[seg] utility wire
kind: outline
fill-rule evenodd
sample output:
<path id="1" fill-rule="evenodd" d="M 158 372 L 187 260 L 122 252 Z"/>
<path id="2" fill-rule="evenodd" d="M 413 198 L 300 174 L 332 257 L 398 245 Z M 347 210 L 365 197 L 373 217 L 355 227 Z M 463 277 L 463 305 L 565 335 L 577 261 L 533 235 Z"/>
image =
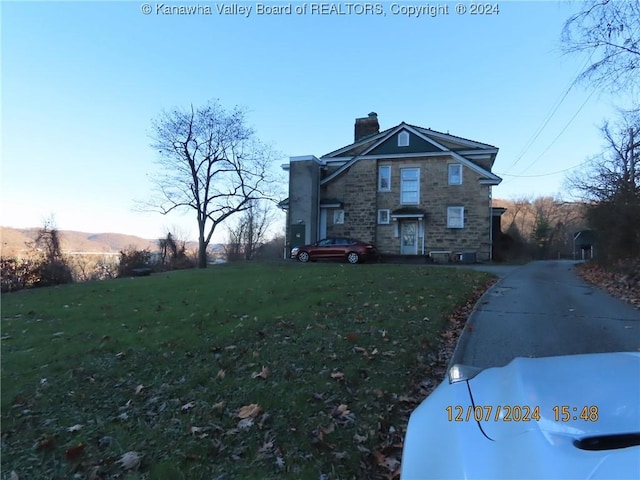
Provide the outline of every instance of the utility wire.
<path id="1" fill-rule="evenodd" d="M 596 91 L 595 87 L 571 118 L 558 134 L 544 150 L 516 176 L 520 176 L 536 163 L 555 143 L 563 134 L 575 119 L 582 110 L 593 95 Z"/>
<path id="2" fill-rule="evenodd" d="M 590 163 L 591 160 L 586 160 L 571 167 L 566 168 L 561 170 L 540 174 L 531 175 L 527 175 L 500 173 L 495 174 L 499 176 L 504 176 L 518 178 L 535 178 L 542 177 L 551 176 L 566 172 L 577 168 Z"/>
<path id="3" fill-rule="evenodd" d="M 581 68 L 573 76 L 574 78 L 566 89 L 565 91 L 551 108 L 551 110 L 547 115 L 540 126 L 536 130 L 532 136 L 523 147 L 513 162 L 507 169 L 505 173 L 510 171 L 519 162 L 539 136 L 551 120 L 568 95 L 575 85 L 577 76 L 580 72 L 584 70 L 590 61 L 593 54 L 593 52 L 586 60 Z"/>

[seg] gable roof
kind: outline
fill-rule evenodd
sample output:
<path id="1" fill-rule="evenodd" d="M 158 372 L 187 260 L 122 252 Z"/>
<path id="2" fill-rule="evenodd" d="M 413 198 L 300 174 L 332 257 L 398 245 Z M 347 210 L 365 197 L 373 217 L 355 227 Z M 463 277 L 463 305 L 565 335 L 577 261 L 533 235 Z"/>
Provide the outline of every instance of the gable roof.
<path id="1" fill-rule="evenodd" d="M 450 156 L 456 160 L 484 177 L 480 182 L 495 185 L 500 183 L 502 179 L 473 161 L 474 156 L 478 158 L 491 158 L 491 166 L 498 151 L 497 147 L 444 133 L 411 125 L 403 122 L 401 124 L 324 155 L 320 159 L 326 162 L 341 162 L 342 164 L 336 171 L 322 180 L 320 184 L 326 184 L 341 174 L 358 161 L 367 158 L 371 159 L 382 158 L 402 158 L 432 156 Z M 410 142 L 411 148 L 399 147 L 393 141 L 399 133 L 405 131 L 414 139 Z"/>

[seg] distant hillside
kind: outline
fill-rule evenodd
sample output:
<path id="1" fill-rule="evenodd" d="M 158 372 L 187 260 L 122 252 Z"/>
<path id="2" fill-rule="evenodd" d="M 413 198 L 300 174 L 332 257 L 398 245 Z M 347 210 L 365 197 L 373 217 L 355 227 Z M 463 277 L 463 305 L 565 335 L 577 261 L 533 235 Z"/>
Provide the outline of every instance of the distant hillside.
<path id="1" fill-rule="evenodd" d="M 94 233 L 60 230 L 59 232 L 63 253 L 83 253 L 116 254 L 125 249 L 132 247 L 140 250 L 145 249 L 153 252 L 158 250 L 157 240 L 151 240 L 131 235 L 112 233 Z M 39 228 L 18 229 L 0 226 L 1 255 L 5 257 L 17 256 L 30 250 L 29 244 L 36 240 Z M 208 252 L 219 256 L 223 254 L 224 247 L 220 244 L 209 244 Z M 197 242 L 187 242 L 186 247 L 187 251 L 196 253 L 198 246 Z"/>
<path id="2" fill-rule="evenodd" d="M 113 254 L 129 247 L 154 251 L 158 248 L 155 240 L 144 239 L 136 236 L 113 233 L 91 233 L 59 230 L 62 250 L 66 253 L 72 252 Z M 33 242 L 37 236 L 38 228 L 20 229 L 8 227 L 0 227 L 0 237 L 2 244 L 2 256 L 13 256 L 30 250 L 28 244 Z"/>

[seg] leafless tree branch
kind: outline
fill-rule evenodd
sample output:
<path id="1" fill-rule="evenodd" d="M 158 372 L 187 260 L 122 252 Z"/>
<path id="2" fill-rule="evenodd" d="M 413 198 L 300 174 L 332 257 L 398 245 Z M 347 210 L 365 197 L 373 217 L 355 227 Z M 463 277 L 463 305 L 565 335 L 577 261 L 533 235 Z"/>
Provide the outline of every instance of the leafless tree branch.
<path id="1" fill-rule="evenodd" d="M 246 125 L 244 110 L 238 108 L 228 111 L 222 108 L 218 102 L 210 102 L 198 109 L 193 106 L 188 110 L 175 109 L 162 115 L 152 123 L 152 146 L 158 153 L 157 164 L 160 170 L 152 179 L 155 186 L 155 195 L 146 205 L 147 209 L 165 214 L 175 210 L 187 208 L 195 211 L 198 227 L 199 244 L 198 267 L 205 268 L 207 264 L 206 250 L 217 227 L 228 218 L 237 213 L 245 211 L 252 201 L 268 198 L 275 185 L 270 170 L 275 154 L 270 147 L 256 139 L 253 130 Z"/>

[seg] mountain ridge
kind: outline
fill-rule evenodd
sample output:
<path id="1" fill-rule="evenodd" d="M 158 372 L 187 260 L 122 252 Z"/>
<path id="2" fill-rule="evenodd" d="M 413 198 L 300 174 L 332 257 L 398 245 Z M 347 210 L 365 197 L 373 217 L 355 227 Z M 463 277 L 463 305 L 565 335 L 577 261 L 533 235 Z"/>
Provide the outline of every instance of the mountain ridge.
<path id="1" fill-rule="evenodd" d="M 147 249 L 153 251 L 158 249 L 157 240 L 146 239 L 133 235 L 106 232 L 102 233 L 76 231 L 72 230 L 58 230 L 63 253 L 84 253 L 107 254 L 116 254 L 125 249 L 132 247 L 138 249 Z M 37 237 L 40 228 L 17 228 L 0 226 L 0 238 L 2 246 L 2 256 L 13 256 L 26 253 L 33 249 L 28 245 L 34 242 Z"/>

